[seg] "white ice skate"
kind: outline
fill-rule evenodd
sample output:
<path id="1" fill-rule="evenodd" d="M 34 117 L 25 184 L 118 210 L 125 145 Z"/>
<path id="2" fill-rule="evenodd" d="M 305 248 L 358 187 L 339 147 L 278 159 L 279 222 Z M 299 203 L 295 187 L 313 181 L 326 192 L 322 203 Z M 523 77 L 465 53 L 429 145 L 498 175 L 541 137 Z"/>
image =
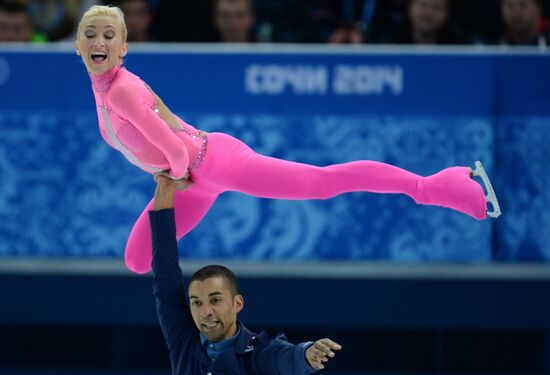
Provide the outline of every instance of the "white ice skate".
<path id="1" fill-rule="evenodd" d="M 487 214 L 489 217 L 496 218 L 501 215 L 500 207 L 495 193 L 491 183 L 485 170 L 483 166 L 479 160 L 475 162 L 476 169 L 472 171 L 472 176 L 479 176 L 483 182 L 485 186 L 486 192 L 487 190 L 486 201 L 492 205 L 493 210 L 491 211 L 487 210 Z"/>

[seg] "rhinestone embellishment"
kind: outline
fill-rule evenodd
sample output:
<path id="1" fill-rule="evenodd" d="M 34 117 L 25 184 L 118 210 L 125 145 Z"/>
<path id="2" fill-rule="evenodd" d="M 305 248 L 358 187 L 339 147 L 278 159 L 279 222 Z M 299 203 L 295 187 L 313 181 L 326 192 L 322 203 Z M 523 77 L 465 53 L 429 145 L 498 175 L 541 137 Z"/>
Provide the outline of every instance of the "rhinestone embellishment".
<path id="1" fill-rule="evenodd" d="M 119 70 L 121 69 L 122 65 L 118 64 L 109 70 L 103 73 L 99 74 L 90 74 L 91 81 L 94 88 L 98 93 L 102 94 L 106 92 L 109 88 L 113 80 L 116 76 Z"/>

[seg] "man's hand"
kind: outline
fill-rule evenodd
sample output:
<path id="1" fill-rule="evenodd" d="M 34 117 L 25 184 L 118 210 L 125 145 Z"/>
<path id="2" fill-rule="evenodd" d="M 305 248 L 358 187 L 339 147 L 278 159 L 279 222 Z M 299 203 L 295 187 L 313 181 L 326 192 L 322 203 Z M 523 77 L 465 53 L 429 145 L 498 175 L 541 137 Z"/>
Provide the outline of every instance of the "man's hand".
<path id="1" fill-rule="evenodd" d="M 341 346 L 335 342 L 327 338 L 318 340 L 314 343 L 307 349 L 305 354 L 308 361 L 312 368 L 319 370 L 324 368 L 324 363 L 328 361 L 331 358 L 335 356 L 334 350 L 340 350 Z"/>
<path id="2" fill-rule="evenodd" d="M 174 194 L 176 190 L 182 191 L 192 186 L 193 182 L 189 180 L 187 176 L 183 178 L 178 180 L 174 180 L 171 178 L 165 172 L 161 172 L 154 175 L 154 178 L 157 183 L 154 199 L 154 209 L 158 211 L 162 209 L 173 208 L 174 204 Z"/>

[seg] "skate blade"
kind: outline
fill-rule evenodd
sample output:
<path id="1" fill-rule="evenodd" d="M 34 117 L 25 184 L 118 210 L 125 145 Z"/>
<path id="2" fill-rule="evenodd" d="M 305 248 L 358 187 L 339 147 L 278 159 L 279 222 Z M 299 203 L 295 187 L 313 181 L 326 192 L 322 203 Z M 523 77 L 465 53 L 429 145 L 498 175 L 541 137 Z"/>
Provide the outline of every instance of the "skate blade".
<path id="1" fill-rule="evenodd" d="M 487 210 L 487 214 L 489 217 L 496 218 L 500 216 L 501 212 L 499 204 L 495 193 L 491 183 L 487 174 L 483 166 L 479 160 L 475 162 L 476 169 L 472 171 L 472 176 L 479 176 L 483 182 L 485 186 L 487 193 L 486 197 L 486 201 L 492 204 L 493 210 L 491 211 Z"/>

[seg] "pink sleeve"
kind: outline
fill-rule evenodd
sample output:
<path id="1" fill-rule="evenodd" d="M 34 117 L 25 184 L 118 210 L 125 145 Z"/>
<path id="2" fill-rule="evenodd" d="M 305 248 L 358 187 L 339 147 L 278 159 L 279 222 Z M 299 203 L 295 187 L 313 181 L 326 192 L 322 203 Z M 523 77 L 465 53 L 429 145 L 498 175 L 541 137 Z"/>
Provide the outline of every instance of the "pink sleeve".
<path id="1" fill-rule="evenodd" d="M 115 111 L 130 122 L 142 133 L 144 137 L 160 150 L 166 158 L 170 166 L 170 173 L 175 178 L 183 178 L 186 172 L 189 164 L 189 158 L 187 150 L 184 143 L 175 135 L 171 129 L 155 112 L 151 106 L 151 97 L 154 102 L 152 95 L 144 84 L 130 82 L 121 85 L 117 85 L 112 88 L 110 94 L 110 101 L 112 106 Z"/>

